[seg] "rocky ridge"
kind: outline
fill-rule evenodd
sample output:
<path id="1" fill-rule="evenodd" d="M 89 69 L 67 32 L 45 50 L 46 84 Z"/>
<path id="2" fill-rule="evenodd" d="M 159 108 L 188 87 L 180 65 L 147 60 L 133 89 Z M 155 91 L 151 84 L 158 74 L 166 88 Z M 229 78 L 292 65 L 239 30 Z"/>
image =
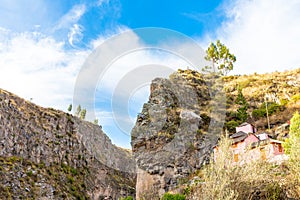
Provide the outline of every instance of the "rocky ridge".
<path id="1" fill-rule="evenodd" d="M 136 124 L 131 133 L 133 154 L 137 162 L 138 167 L 137 180 L 137 199 L 158 199 L 166 192 L 173 190 L 180 184 L 186 181 L 189 175 L 199 169 L 203 164 L 209 160 L 209 156 L 211 149 L 217 142 L 219 129 L 222 125 L 217 119 L 209 117 L 209 108 L 213 107 L 214 97 L 218 97 L 217 93 L 212 99 L 212 93 L 210 85 L 212 82 L 205 82 L 205 77 L 197 72 L 191 70 L 192 76 L 184 76 L 178 73 L 172 74 L 169 79 L 158 78 L 152 81 L 151 88 L 151 93 L 148 102 L 144 104 L 142 112 L 138 116 Z M 214 130 L 209 130 L 209 125 L 214 124 Z M 221 114 L 221 107 L 217 107 Z"/>
<path id="2" fill-rule="evenodd" d="M 1 180 L 0 197 L 19 199 L 25 198 L 48 199 L 114 199 L 131 195 L 135 196 L 135 162 L 129 151 L 119 148 L 111 143 L 110 139 L 105 135 L 100 126 L 79 119 L 67 113 L 49 108 L 42 108 L 34 104 L 16 96 L 4 90 L 0 90 L 0 159 L 1 165 L 0 172 Z"/>
<path id="3" fill-rule="evenodd" d="M 136 193 L 137 191 L 137 199 L 159 199 L 165 192 L 177 190 L 183 184 L 188 182 L 202 165 L 208 161 L 212 148 L 217 142 L 219 135 L 224 132 L 223 125 L 227 128 L 228 123 L 233 121 L 238 124 L 237 112 L 238 106 L 235 101 L 240 88 L 248 104 L 248 117 L 247 121 L 255 125 L 259 131 L 265 131 L 267 127 L 267 121 L 265 113 L 258 113 L 265 108 L 263 103 L 267 101 L 270 107 L 269 113 L 271 128 L 268 133 L 278 138 L 277 127 L 288 121 L 294 112 L 300 108 L 300 95 L 299 91 L 300 75 L 300 69 L 283 72 L 276 72 L 268 74 L 258 74 L 238 76 L 216 77 L 209 75 L 204 75 L 194 70 L 179 70 L 167 79 L 158 78 L 152 81 L 149 101 L 145 103 L 141 112 L 137 117 L 137 121 L 131 133 L 133 154 L 137 162 L 138 167 Z M 255 112 L 262 115 L 254 116 Z"/>

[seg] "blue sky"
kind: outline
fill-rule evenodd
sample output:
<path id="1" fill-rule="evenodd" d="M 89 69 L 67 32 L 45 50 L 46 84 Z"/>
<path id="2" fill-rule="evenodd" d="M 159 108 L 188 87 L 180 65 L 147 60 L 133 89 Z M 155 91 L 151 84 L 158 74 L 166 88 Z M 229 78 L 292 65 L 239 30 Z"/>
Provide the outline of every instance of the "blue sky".
<path id="1" fill-rule="evenodd" d="M 113 36 L 126 31 L 131 31 L 135 41 L 139 45 L 138 36 L 134 32 L 134 28 L 151 27 L 157 27 L 166 28 L 180 32 L 193 39 L 205 49 L 210 42 L 220 38 L 236 56 L 237 60 L 233 74 L 263 73 L 271 71 L 299 68 L 300 59 L 299 55 L 300 49 L 300 2 L 296 0 L 287 1 L 281 0 L 221 0 L 200 1 L 196 0 L 183 1 L 109 0 L 76 0 L 72 1 L 52 0 L 29 0 L 25 1 L 11 0 L 0 0 L 0 87 L 15 93 L 27 99 L 33 98 L 33 102 L 46 107 L 53 107 L 64 111 L 73 100 L 73 92 L 76 79 L 84 62 L 93 51 L 97 47 Z M 115 144 L 129 148 L 130 137 L 124 133 L 115 125 L 111 105 L 112 92 L 117 82 L 133 67 L 152 63 L 172 66 L 174 70 L 185 67 L 187 63 L 174 55 L 144 51 L 125 55 L 113 64 L 110 71 L 98 84 L 95 94 L 95 114 L 103 128 Z M 143 103 L 148 99 L 149 89 L 145 86 L 133 93 L 128 103 L 131 120 L 127 127 L 132 126 L 135 114 L 139 112 Z M 90 115 L 92 121 L 95 115 Z"/>

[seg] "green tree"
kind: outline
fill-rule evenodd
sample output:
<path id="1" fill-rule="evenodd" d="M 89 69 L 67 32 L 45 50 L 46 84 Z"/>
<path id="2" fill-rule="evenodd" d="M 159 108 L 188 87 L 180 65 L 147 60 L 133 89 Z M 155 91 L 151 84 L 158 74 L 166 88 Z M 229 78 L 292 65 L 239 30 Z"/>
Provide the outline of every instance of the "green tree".
<path id="1" fill-rule="evenodd" d="M 72 104 L 70 104 L 67 110 L 70 112 L 72 111 Z"/>
<path id="2" fill-rule="evenodd" d="M 285 153 L 289 156 L 288 165 L 290 172 L 292 175 L 292 180 L 289 182 L 294 183 L 295 190 L 298 194 L 300 197 L 300 156 L 299 158 L 300 152 L 300 115 L 297 111 L 293 116 L 291 120 L 289 136 L 290 137 L 284 141 L 283 145 Z"/>
<path id="3" fill-rule="evenodd" d="M 297 152 L 298 154 L 298 149 L 296 149 L 297 145 L 298 147 L 300 143 L 300 115 L 297 111 L 293 116 L 291 120 L 289 135 L 289 138 L 284 141 L 283 145 L 286 155 L 287 154 L 291 156 Z"/>
<path id="4" fill-rule="evenodd" d="M 242 90 L 240 87 L 238 90 L 238 95 L 236 100 L 236 104 L 240 105 L 239 106 L 239 108 L 237 110 L 237 117 L 241 122 L 245 122 L 247 120 L 248 116 L 247 112 L 248 108 L 248 104 L 247 101 L 242 92 Z"/>
<path id="5" fill-rule="evenodd" d="M 234 133 L 236 129 L 237 126 L 239 126 L 239 122 L 232 120 L 230 121 L 225 123 L 225 127 L 230 133 Z"/>
<path id="6" fill-rule="evenodd" d="M 98 119 L 96 119 L 92 122 L 96 125 L 98 125 Z"/>
<path id="7" fill-rule="evenodd" d="M 81 111 L 81 105 L 78 105 L 75 115 L 78 116 L 80 115 Z"/>
<path id="8" fill-rule="evenodd" d="M 228 48 L 218 40 L 217 39 L 216 44 L 212 43 L 211 42 L 206 52 L 206 54 L 205 59 L 212 62 L 212 66 L 206 66 L 204 69 L 204 71 L 208 71 L 213 70 L 213 72 L 217 72 L 222 75 L 226 75 L 231 71 L 233 70 L 233 64 L 236 60 L 236 59 L 235 55 L 230 53 Z"/>
<path id="9" fill-rule="evenodd" d="M 86 109 L 82 109 L 80 113 L 80 119 L 84 120 L 86 116 Z"/>

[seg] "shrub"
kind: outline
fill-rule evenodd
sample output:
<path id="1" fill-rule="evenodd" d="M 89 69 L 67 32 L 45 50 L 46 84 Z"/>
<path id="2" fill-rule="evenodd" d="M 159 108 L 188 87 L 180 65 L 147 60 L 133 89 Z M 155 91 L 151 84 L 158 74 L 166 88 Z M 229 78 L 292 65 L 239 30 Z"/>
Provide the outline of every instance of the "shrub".
<path id="1" fill-rule="evenodd" d="M 161 199 L 162 200 L 185 200 L 186 199 L 184 195 L 179 194 L 175 194 L 165 193 Z"/>
<path id="2" fill-rule="evenodd" d="M 287 105 L 289 102 L 287 99 L 280 99 L 280 105 L 283 106 Z"/>
<path id="3" fill-rule="evenodd" d="M 291 100 L 292 102 L 296 102 L 300 100 L 300 94 L 297 94 L 293 96 L 292 95 Z"/>
<path id="4" fill-rule="evenodd" d="M 284 108 L 284 106 L 282 105 L 280 105 L 274 102 L 268 102 L 267 105 L 268 110 L 268 114 L 271 115 L 275 113 L 283 110 Z M 252 116 L 257 119 L 260 118 L 265 117 L 266 115 L 266 105 L 264 102 L 258 109 L 254 109 L 252 112 Z"/>
<path id="5" fill-rule="evenodd" d="M 280 186 L 276 181 L 275 183 L 271 183 L 266 186 L 266 196 L 267 200 L 278 200 L 282 198 L 280 198 L 281 196 L 282 190 Z"/>
<path id="6" fill-rule="evenodd" d="M 119 199 L 122 200 L 133 200 L 133 197 L 132 196 L 128 196 L 124 198 Z"/>
<path id="7" fill-rule="evenodd" d="M 26 172 L 27 176 L 32 176 L 33 174 L 32 170 L 28 171 L 27 174 Z"/>
<path id="8" fill-rule="evenodd" d="M 257 119 L 260 118 L 264 117 L 266 114 L 266 110 L 264 109 L 254 109 L 252 112 L 252 116 Z"/>
<path id="9" fill-rule="evenodd" d="M 230 132 L 232 133 L 235 132 L 235 128 L 239 125 L 239 122 L 232 120 L 228 122 L 225 124 L 226 129 Z"/>

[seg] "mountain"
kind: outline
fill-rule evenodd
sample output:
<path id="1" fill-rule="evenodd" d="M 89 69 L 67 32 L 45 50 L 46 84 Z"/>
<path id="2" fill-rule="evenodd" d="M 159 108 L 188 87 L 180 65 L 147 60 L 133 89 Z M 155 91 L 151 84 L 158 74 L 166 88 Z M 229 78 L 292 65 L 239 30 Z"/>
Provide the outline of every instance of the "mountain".
<path id="1" fill-rule="evenodd" d="M 300 109 L 300 69 L 292 71 L 236 76 L 219 77 L 215 75 L 201 73 L 191 70 L 179 70 L 173 74 L 168 79 L 158 78 L 152 81 L 149 101 L 145 103 L 141 112 L 137 117 L 137 121 L 131 133 L 133 154 L 137 162 L 138 167 L 136 193 L 137 191 L 137 199 L 159 199 L 165 192 L 177 190 L 182 184 L 187 183 L 193 174 L 201 169 L 202 165 L 208 163 L 212 149 L 217 143 L 219 137 L 226 129 L 233 132 L 238 125 L 246 121 L 256 126 L 259 132 L 267 132 L 275 138 L 282 139 L 286 136 L 284 132 L 278 130 L 279 126 L 289 121 L 295 111 Z M 268 111 L 270 130 L 266 130 L 268 126 L 266 107 Z M 240 116 L 244 111 L 244 117 Z"/>
<path id="2" fill-rule="evenodd" d="M 122 149 L 112 144 L 110 140 L 102 130 L 100 126 L 84 121 L 67 113 L 49 108 L 43 108 L 16 96 L 4 90 L 0 89 L 0 197 L 6 199 L 22 199 L 26 198 L 35 199 L 116 199 L 135 194 L 135 183 L 136 179 L 135 162 L 129 150 Z"/>
<path id="3" fill-rule="evenodd" d="M 165 192 L 182 192 L 182 187 L 192 181 L 196 174 L 201 170 L 203 165 L 209 163 L 212 149 L 218 142 L 219 136 L 227 130 L 229 134 L 233 133 L 236 126 L 246 121 L 256 126 L 259 132 L 267 132 L 275 139 L 284 140 L 288 132 L 282 125 L 289 121 L 295 111 L 300 110 L 300 69 L 289 71 L 265 74 L 241 75 L 220 77 L 216 75 L 204 74 L 191 70 L 179 70 L 166 78 L 157 78 L 152 81 L 149 99 L 144 105 L 142 111 L 138 114 L 136 123 L 131 133 L 132 152 L 113 145 L 100 126 L 81 120 L 77 117 L 51 108 L 42 108 L 0 88 L 0 198 L 7 199 L 118 199 L 123 197 L 136 195 L 136 199 L 159 199 Z"/>

